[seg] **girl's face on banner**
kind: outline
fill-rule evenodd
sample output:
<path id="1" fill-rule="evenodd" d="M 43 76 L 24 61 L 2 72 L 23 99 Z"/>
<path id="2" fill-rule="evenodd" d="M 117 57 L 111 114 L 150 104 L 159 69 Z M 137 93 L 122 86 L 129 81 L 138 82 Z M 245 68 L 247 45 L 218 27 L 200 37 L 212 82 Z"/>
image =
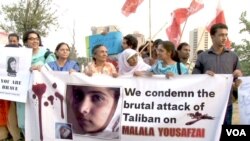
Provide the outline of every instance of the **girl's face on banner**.
<path id="1" fill-rule="evenodd" d="M 115 91 L 111 89 L 107 88 L 95 87 L 79 87 L 81 88 L 73 89 L 73 101 L 72 105 L 78 123 L 82 129 L 85 133 L 97 132 L 101 131 L 106 128 L 106 127 L 109 123 L 115 111 L 117 102 L 116 103 L 115 96 Z"/>
<path id="2" fill-rule="evenodd" d="M 12 61 L 10 64 L 10 69 L 11 67 L 12 71 L 15 71 L 16 69 L 16 61 Z"/>

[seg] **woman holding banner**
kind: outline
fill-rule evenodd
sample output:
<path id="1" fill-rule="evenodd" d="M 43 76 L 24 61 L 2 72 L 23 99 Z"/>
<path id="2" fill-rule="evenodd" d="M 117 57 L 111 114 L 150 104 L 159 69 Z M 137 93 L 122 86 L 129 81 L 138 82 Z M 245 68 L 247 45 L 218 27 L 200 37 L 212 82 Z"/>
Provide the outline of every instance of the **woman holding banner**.
<path id="1" fill-rule="evenodd" d="M 32 66 L 30 70 L 32 71 L 35 70 L 40 70 L 42 66 L 46 63 L 53 61 L 56 59 L 54 54 L 52 53 L 50 53 L 48 55 L 49 50 L 43 47 L 42 46 L 41 38 L 38 32 L 31 30 L 26 32 L 25 32 L 23 36 L 23 42 L 26 47 L 32 49 L 32 60 L 31 64 Z M 24 135 L 25 135 L 25 105 L 26 104 L 17 102 L 17 109 L 18 125 L 21 129 Z"/>
<path id="2" fill-rule="evenodd" d="M 166 75 L 167 78 L 171 77 L 175 75 L 182 74 L 188 74 L 188 70 L 184 64 L 180 63 L 178 63 L 175 61 L 173 59 L 175 55 L 175 47 L 173 43 L 169 41 L 164 41 L 160 43 L 159 44 L 157 48 L 157 55 L 159 60 L 157 61 L 155 65 L 153 65 L 149 71 L 139 71 L 135 72 L 135 75 L 138 76 L 145 75 L 162 74 Z"/>
<path id="3" fill-rule="evenodd" d="M 48 65 L 53 71 L 69 71 L 70 73 L 75 72 L 80 72 L 80 68 L 77 62 L 73 60 L 69 60 L 70 48 L 66 43 L 63 42 L 58 44 L 55 50 L 55 53 L 57 60 L 52 62 L 49 62 Z"/>
<path id="4" fill-rule="evenodd" d="M 135 71 L 145 71 L 151 68 L 150 67 L 150 66 L 144 62 L 142 58 L 138 55 L 138 52 L 132 49 L 128 48 L 129 49 L 125 49 L 118 57 L 119 73 L 120 75 L 129 74 L 134 74 Z"/>
<path id="5" fill-rule="evenodd" d="M 92 76 L 94 74 L 102 74 L 109 75 L 115 77 L 119 76 L 116 70 L 116 69 L 112 63 L 108 62 L 107 61 L 108 56 L 108 52 L 107 48 L 103 45 L 101 44 L 99 44 L 95 46 L 94 47 L 92 50 L 93 59 L 94 61 L 87 66 L 86 67 L 84 70 L 84 73 L 89 76 Z"/>

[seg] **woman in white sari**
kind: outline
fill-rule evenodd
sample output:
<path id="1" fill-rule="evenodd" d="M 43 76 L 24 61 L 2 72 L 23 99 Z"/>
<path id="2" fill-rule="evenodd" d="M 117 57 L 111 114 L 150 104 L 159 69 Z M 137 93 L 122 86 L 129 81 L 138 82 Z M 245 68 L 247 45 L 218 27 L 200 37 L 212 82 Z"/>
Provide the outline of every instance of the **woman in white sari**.
<path id="1" fill-rule="evenodd" d="M 135 71 L 146 71 L 151 68 L 148 64 L 147 65 L 139 55 L 137 51 L 127 48 L 129 49 L 125 49 L 119 56 L 118 59 L 119 71 L 119 75 L 133 75 Z"/>

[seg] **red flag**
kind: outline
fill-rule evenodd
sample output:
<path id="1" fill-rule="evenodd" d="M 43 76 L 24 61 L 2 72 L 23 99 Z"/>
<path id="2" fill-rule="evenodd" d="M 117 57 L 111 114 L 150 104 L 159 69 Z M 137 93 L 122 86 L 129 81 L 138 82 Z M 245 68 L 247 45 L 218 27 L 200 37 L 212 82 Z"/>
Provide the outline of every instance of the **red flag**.
<path id="1" fill-rule="evenodd" d="M 174 11 L 174 15 L 175 13 L 177 23 L 181 24 L 187 20 L 187 18 L 193 14 L 194 14 L 203 8 L 204 8 L 204 5 L 202 1 L 200 0 L 193 0 L 190 5 L 189 8 L 179 8 L 175 10 Z"/>
<path id="2" fill-rule="evenodd" d="M 129 16 L 131 13 L 135 13 L 137 8 L 143 1 L 144 0 L 126 0 L 126 1 L 123 6 L 122 8 L 122 12 L 125 16 Z"/>
<path id="3" fill-rule="evenodd" d="M 181 34 L 181 31 L 180 24 L 177 22 L 175 17 L 173 17 L 173 20 L 171 25 L 166 29 L 166 33 L 169 39 L 169 41 L 173 42 L 176 48 L 178 46 Z"/>
<path id="4" fill-rule="evenodd" d="M 224 12 L 221 6 L 220 1 L 219 2 L 217 8 L 216 16 L 207 27 L 207 29 L 209 32 L 212 26 L 213 25 L 219 23 L 227 24 L 226 23 Z M 227 39 L 225 47 L 230 49 L 231 47 L 231 43 L 229 39 Z"/>
<path id="5" fill-rule="evenodd" d="M 197 12 L 203 8 L 204 8 L 204 4 L 202 0 L 193 0 L 190 5 L 188 9 L 189 11 L 189 15 L 191 15 Z"/>
<path id="6" fill-rule="evenodd" d="M 181 33 L 181 24 L 186 21 L 189 16 L 197 12 L 203 8 L 204 6 L 203 2 L 200 1 L 202 0 L 193 0 L 190 5 L 189 8 L 179 8 L 173 11 L 173 19 L 172 23 L 166 30 L 167 35 L 170 41 L 174 43 L 176 47 L 178 46 L 181 36 L 181 35 L 183 31 Z"/>
<path id="7" fill-rule="evenodd" d="M 188 9 L 186 8 L 179 8 L 175 10 L 174 9 L 173 16 L 175 16 L 175 19 L 178 24 L 181 24 L 186 21 L 189 16 Z"/>

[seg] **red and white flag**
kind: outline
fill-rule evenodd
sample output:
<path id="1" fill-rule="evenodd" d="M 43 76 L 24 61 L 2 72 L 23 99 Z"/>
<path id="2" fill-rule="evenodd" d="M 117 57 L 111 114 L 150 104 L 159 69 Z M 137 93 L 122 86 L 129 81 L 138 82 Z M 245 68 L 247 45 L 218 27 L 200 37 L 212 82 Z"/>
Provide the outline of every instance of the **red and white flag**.
<path id="1" fill-rule="evenodd" d="M 192 1 L 188 9 L 189 13 L 189 15 L 191 15 L 197 12 L 203 8 L 204 8 L 204 4 L 202 0 L 192 0 Z"/>
<path id="2" fill-rule="evenodd" d="M 181 34 L 181 29 L 180 25 L 177 21 L 174 15 L 172 22 L 172 24 L 166 29 L 166 33 L 169 39 L 169 41 L 173 42 L 176 48 L 178 45 L 180 40 Z"/>
<path id="3" fill-rule="evenodd" d="M 179 8 L 173 11 L 173 18 L 172 23 L 166 30 L 167 35 L 170 41 L 174 43 L 176 47 L 177 47 L 180 41 L 181 35 L 183 31 L 181 31 L 181 24 L 185 22 L 186 21 L 188 17 L 202 9 L 204 6 L 203 2 L 200 0 L 193 0 L 190 5 L 189 8 Z"/>
<path id="4" fill-rule="evenodd" d="M 189 16 L 189 13 L 187 8 L 179 8 L 175 10 L 174 9 L 173 16 L 175 16 L 175 19 L 178 24 L 181 24 L 185 22 Z"/>
<path id="5" fill-rule="evenodd" d="M 125 16 L 129 16 L 131 13 L 135 13 L 137 8 L 144 0 L 126 0 L 126 1 L 123 6 L 122 8 L 122 12 Z"/>
<path id="6" fill-rule="evenodd" d="M 217 8 L 216 16 L 210 23 L 207 27 L 207 29 L 209 32 L 212 26 L 213 25 L 219 23 L 221 23 L 226 24 L 225 15 L 224 16 L 224 11 L 221 6 L 220 1 L 219 2 Z M 230 49 L 231 47 L 231 43 L 229 39 L 227 39 L 225 47 Z"/>
<path id="7" fill-rule="evenodd" d="M 188 17 L 194 14 L 203 8 L 204 8 L 204 4 L 202 0 L 193 0 L 188 8 L 179 8 L 175 10 L 174 11 L 174 15 L 175 13 L 177 23 L 181 24 L 186 21 Z"/>

